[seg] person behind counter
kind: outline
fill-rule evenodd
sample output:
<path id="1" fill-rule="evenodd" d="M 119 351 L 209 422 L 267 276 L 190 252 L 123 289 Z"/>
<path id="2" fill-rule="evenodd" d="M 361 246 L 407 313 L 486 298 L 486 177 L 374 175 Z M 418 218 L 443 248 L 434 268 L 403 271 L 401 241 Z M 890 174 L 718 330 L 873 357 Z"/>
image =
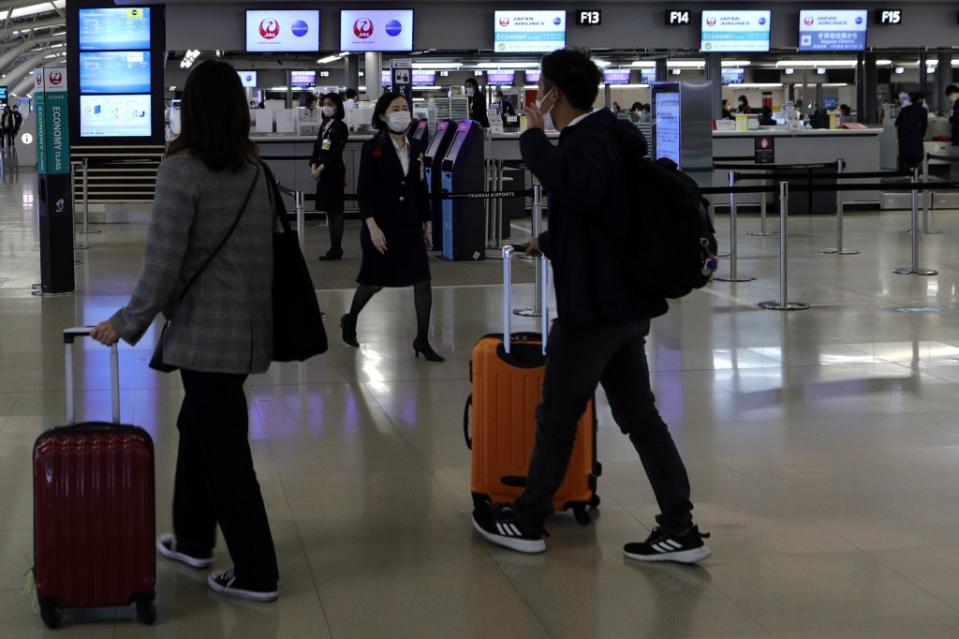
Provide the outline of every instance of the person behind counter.
<path id="1" fill-rule="evenodd" d="M 899 163 L 901 169 L 913 169 L 921 165 L 925 152 L 923 140 L 925 136 L 928 124 L 928 112 L 924 103 L 925 95 L 918 92 L 910 95 L 910 104 L 902 109 L 895 122 L 898 131 L 899 153 Z"/>
<path id="2" fill-rule="evenodd" d="M 315 142 L 310 163 L 311 178 L 317 183 L 316 194 L 316 210 L 327 214 L 331 241 L 330 248 L 325 255 L 319 257 L 321 261 L 338 261 L 343 257 L 342 242 L 344 231 L 344 194 L 346 174 L 343 153 L 349 137 L 348 128 L 343 121 L 345 117 L 344 105 L 338 93 L 330 93 L 323 97 L 322 116 L 322 124 Z"/>
<path id="3" fill-rule="evenodd" d="M 721 114 L 721 119 L 726 120 L 732 120 L 733 116 L 729 108 L 728 101 L 727 99 L 723 99 L 721 109 L 722 109 Z"/>
<path id="4" fill-rule="evenodd" d="M 746 95 L 741 95 L 738 99 L 739 106 L 738 111 L 739 114 L 752 114 L 753 111 L 749 104 L 748 99 Z"/>
<path id="5" fill-rule="evenodd" d="M 480 89 L 478 83 L 475 78 L 471 77 L 464 82 L 464 90 L 465 94 L 468 98 L 468 109 L 469 119 L 476 121 L 485 129 L 490 127 L 484 95 Z"/>
<path id="6" fill-rule="evenodd" d="M 362 263 L 357 279 L 358 285 L 349 312 L 341 318 L 342 338 L 350 346 L 359 347 L 356 331 L 358 316 L 370 299 L 384 287 L 413 287 L 418 332 L 412 347 L 416 356 L 423 355 L 430 362 L 443 362 L 443 358 L 434 351 L 428 340 L 432 300 L 428 252 L 432 247 L 432 219 L 421 153 L 411 153 L 411 143 L 408 134 L 412 119 L 406 98 L 398 93 L 388 92 L 381 96 L 375 106 L 371 124 L 380 134 L 365 143 L 362 150 L 358 188 L 360 211 L 365 223 L 361 231 Z"/>
<path id="7" fill-rule="evenodd" d="M 952 113 L 950 119 L 951 126 L 952 146 L 959 146 L 959 86 L 953 84 L 949 84 L 946 90 L 946 95 L 952 106 Z"/>
<path id="8" fill-rule="evenodd" d="M 840 104 L 840 123 L 843 124 L 855 121 L 854 117 L 850 106 L 846 104 Z"/>
<path id="9" fill-rule="evenodd" d="M 357 90 L 352 88 L 348 88 L 345 92 L 345 100 L 343 104 L 345 110 L 348 110 L 357 108 L 357 102 L 358 94 Z"/>

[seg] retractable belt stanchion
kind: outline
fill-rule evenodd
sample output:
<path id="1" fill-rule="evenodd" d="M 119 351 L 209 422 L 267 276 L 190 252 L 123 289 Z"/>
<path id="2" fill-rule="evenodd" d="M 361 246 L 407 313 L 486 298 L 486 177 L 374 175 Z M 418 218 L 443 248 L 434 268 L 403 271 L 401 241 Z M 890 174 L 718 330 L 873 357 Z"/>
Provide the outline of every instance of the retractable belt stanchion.
<path id="1" fill-rule="evenodd" d="M 72 210 L 76 212 L 77 192 L 76 185 L 77 167 L 83 164 L 78 161 L 70 161 L 70 189 L 72 204 Z M 82 265 L 84 262 L 77 251 L 83 248 L 79 245 L 78 238 L 77 224 L 74 219 L 73 228 L 73 239 L 74 261 L 74 265 Z"/>
<path id="2" fill-rule="evenodd" d="M 924 191 L 922 194 L 923 212 L 922 233 L 929 235 L 939 235 L 943 231 L 934 229 L 934 224 L 932 206 L 934 195 L 932 191 Z M 922 168 L 923 182 L 929 183 L 929 176 L 928 163 L 929 159 L 928 156 L 923 160 Z"/>
<path id="3" fill-rule="evenodd" d="M 513 310 L 515 315 L 527 317 L 540 317 L 543 313 L 545 301 L 543 294 L 543 281 L 545 277 L 543 260 L 535 260 L 534 265 L 534 301 L 533 306 Z M 542 185 L 535 181 L 533 185 L 532 208 L 532 236 L 538 238 L 542 231 Z"/>
<path id="4" fill-rule="evenodd" d="M 748 235 L 756 237 L 768 237 L 777 235 L 779 233 L 775 231 L 768 231 L 767 226 L 767 194 L 765 190 L 761 194 L 761 206 L 760 227 L 760 231 L 752 231 L 747 233 Z M 764 176 L 760 181 L 760 182 L 763 187 L 767 186 L 768 182 Z"/>
<path id="5" fill-rule="evenodd" d="M 303 191 L 294 191 L 294 197 L 296 220 L 296 227 L 298 236 L 298 240 L 301 251 L 304 251 L 305 239 L 305 216 L 304 205 L 305 199 Z"/>
<path id="6" fill-rule="evenodd" d="M 780 181 L 779 185 L 780 205 L 780 299 L 776 301 L 766 301 L 759 303 L 760 307 L 769 310 L 787 311 L 798 310 L 805 310 L 811 307 L 808 304 L 788 301 L 788 209 L 789 187 L 788 182 Z"/>
<path id="7" fill-rule="evenodd" d="M 938 271 L 931 269 L 927 269 L 919 267 L 919 252 L 920 248 L 919 241 L 919 215 L 918 210 L 919 206 L 918 202 L 919 194 L 919 178 L 918 169 L 913 169 L 911 180 L 912 189 L 911 196 L 911 267 L 896 268 L 893 273 L 907 275 L 912 274 L 924 276 L 938 275 Z"/>
<path id="8" fill-rule="evenodd" d="M 75 248 L 78 250 L 87 250 L 91 248 L 87 237 L 89 233 L 88 224 L 89 220 L 88 187 L 88 158 L 84 158 L 83 160 L 76 163 L 82 170 L 81 191 L 83 199 L 83 215 L 79 235 L 83 236 L 82 242 L 77 239 L 77 234 L 75 234 Z M 76 199 L 74 195 L 74 211 L 76 211 Z M 75 193 L 75 187 L 73 192 Z"/>
<path id="9" fill-rule="evenodd" d="M 729 275 L 723 276 L 717 276 L 713 279 L 726 282 L 746 282 L 756 280 L 751 276 L 742 276 L 738 274 L 738 241 L 737 218 L 737 206 L 734 192 L 729 192 L 730 220 L 730 251 L 729 260 L 730 268 Z M 731 188 L 735 186 L 737 177 L 735 171 L 729 171 L 728 176 L 728 181 Z"/>
<path id="10" fill-rule="evenodd" d="M 861 252 L 856 249 L 845 249 L 843 244 L 844 238 L 844 210 L 843 193 L 842 189 L 837 189 L 836 194 L 837 223 L 836 238 L 836 248 L 825 249 L 820 252 L 824 254 L 849 255 L 855 255 Z M 837 174 L 843 174 L 845 167 L 845 163 L 843 159 L 837 159 Z"/>

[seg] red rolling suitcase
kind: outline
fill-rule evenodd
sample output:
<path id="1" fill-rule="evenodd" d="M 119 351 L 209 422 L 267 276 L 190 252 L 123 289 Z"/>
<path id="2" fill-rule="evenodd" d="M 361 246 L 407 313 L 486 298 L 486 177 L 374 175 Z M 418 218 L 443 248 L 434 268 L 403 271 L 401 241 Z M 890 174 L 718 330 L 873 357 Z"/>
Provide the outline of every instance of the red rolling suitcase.
<path id="1" fill-rule="evenodd" d="M 43 621 L 52 629 L 61 626 L 64 609 L 108 607 L 136 605 L 138 619 L 149 625 L 156 621 L 154 602 L 156 578 L 154 452 L 151 436 L 141 428 L 120 425 L 119 363 L 116 344 L 110 351 L 113 423 L 91 422 L 75 424 L 72 351 L 75 338 L 89 336 L 90 328 L 65 329 L 67 425 L 47 431 L 36 440 L 33 455 L 34 485 L 34 572 Z"/>

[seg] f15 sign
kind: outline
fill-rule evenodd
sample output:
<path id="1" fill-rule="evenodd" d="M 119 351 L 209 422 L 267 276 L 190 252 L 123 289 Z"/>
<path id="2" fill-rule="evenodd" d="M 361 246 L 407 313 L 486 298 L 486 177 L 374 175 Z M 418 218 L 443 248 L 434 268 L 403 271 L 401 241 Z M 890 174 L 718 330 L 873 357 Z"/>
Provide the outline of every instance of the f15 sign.
<path id="1" fill-rule="evenodd" d="M 875 23 L 881 25 L 902 25 L 903 11 L 899 9 L 877 9 L 875 12 Z"/>

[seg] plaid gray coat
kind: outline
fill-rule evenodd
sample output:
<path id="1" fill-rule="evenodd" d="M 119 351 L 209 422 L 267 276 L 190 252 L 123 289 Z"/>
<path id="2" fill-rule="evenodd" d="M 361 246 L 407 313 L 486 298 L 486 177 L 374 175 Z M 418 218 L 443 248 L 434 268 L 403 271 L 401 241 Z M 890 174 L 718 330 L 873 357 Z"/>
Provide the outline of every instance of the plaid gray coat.
<path id="1" fill-rule="evenodd" d="M 272 295 L 273 249 L 273 213 L 267 181 L 262 172 L 243 217 L 230 239 L 180 302 L 179 298 L 187 282 L 219 244 L 236 217 L 257 168 L 250 166 L 236 173 L 212 172 L 204 163 L 184 152 L 164 159 L 159 169 L 154 205 L 147 239 L 144 268 L 129 303 L 110 319 L 121 338 L 133 345 L 140 340 L 160 311 L 171 322 L 164 339 L 164 363 L 194 371 L 239 374 L 264 372 L 271 362 L 273 346 Z"/>

